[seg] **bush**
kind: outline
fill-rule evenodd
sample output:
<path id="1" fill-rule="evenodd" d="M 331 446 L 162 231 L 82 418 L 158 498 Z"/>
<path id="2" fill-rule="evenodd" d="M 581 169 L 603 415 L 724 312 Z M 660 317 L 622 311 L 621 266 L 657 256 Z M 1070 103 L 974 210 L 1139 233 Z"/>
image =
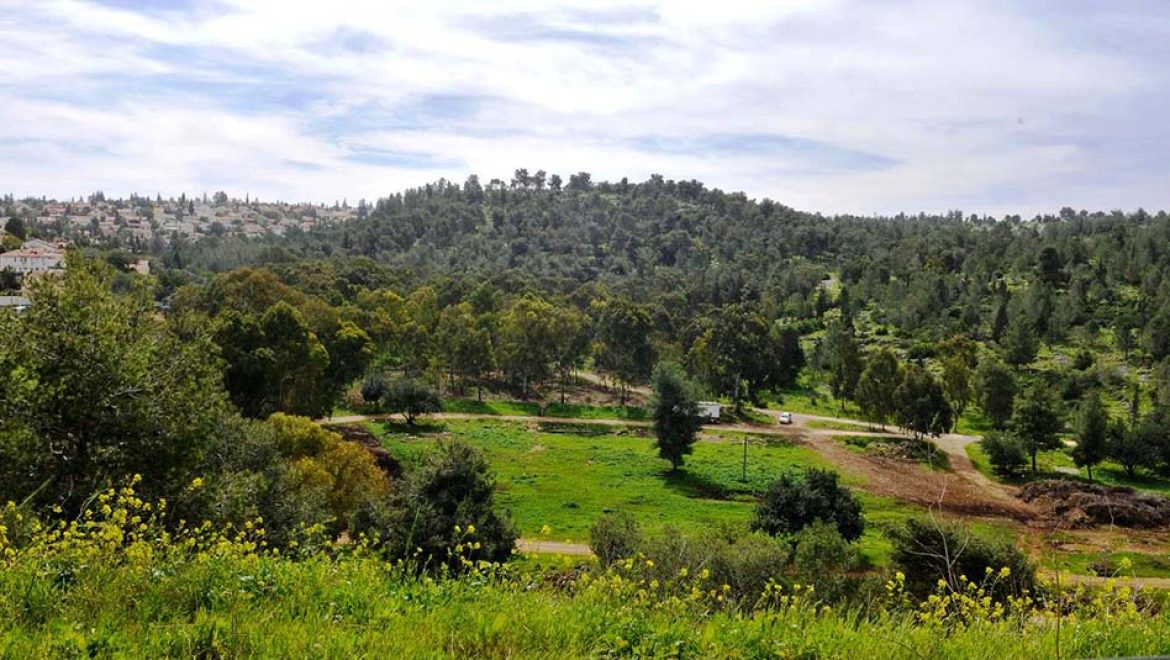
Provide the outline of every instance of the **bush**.
<path id="1" fill-rule="evenodd" d="M 771 484 L 759 503 L 751 527 L 771 535 L 794 534 L 818 520 L 833 523 L 842 537 L 849 541 L 858 539 L 864 530 L 864 522 L 860 503 L 849 490 L 839 484 L 837 473 L 828 470 L 808 469 L 801 479 L 790 474 L 785 474 Z"/>
<path id="2" fill-rule="evenodd" d="M 495 508 L 494 494 L 495 482 L 487 461 L 480 451 L 462 441 L 442 440 L 423 466 L 407 475 L 403 486 L 395 491 L 386 503 L 366 505 L 355 518 L 354 532 L 376 536 L 375 544 L 391 558 L 410 558 L 418 560 L 421 566 L 431 568 L 443 566 L 458 570 L 464 566 L 464 561 L 507 561 L 513 553 L 518 533 L 509 518 Z"/>
<path id="3" fill-rule="evenodd" d="M 603 566 L 608 566 L 618 560 L 634 556 L 643 542 L 640 527 L 632 515 L 626 512 L 621 512 L 614 514 L 604 514 L 596 520 L 590 530 L 590 547 Z"/>
<path id="4" fill-rule="evenodd" d="M 374 373 L 367 376 L 363 381 L 360 391 L 361 397 L 364 403 L 376 408 L 387 392 L 387 383 L 385 377 L 380 373 Z"/>
<path id="5" fill-rule="evenodd" d="M 771 580 L 781 580 L 789 558 L 789 545 L 763 534 L 745 534 L 738 528 L 720 528 L 689 535 L 668 527 L 660 538 L 644 542 L 642 553 L 648 561 L 642 564 L 638 570 L 648 578 L 658 579 L 664 585 L 683 575 L 702 579 L 704 587 L 716 589 L 727 585 L 725 593 L 727 598 L 748 605 L 754 604 Z"/>
<path id="6" fill-rule="evenodd" d="M 795 568 L 800 575 L 812 580 L 818 579 L 832 573 L 837 573 L 849 570 L 858 564 L 859 556 L 856 548 L 844 539 L 833 524 L 818 520 L 807 526 L 795 535 L 793 540 L 795 545 L 793 557 Z"/>
<path id="7" fill-rule="evenodd" d="M 985 435 L 980 444 L 983 450 L 996 473 L 1003 475 L 1012 475 L 1016 474 L 1027 465 L 1028 457 L 1027 451 L 1022 441 L 1015 436 L 1007 433 L 993 432 Z"/>
<path id="8" fill-rule="evenodd" d="M 420 381 L 408 378 L 396 381 L 388 386 L 384 395 L 384 403 L 389 411 L 403 414 L 408 424 L 413 425 L 418 417 L 422 415 L 441 412 L 442 402 L 435 389 Z"/>
<path id="9" fill-rule="evenodd" d="M 952 523 L 921 519 L 912 519 L 886 533 L 894 544 L 892 564 L 905 574 L 907 591 L 924 598 L 937 591 L 940 579 L 952 590 L 962 590 L 964 578 L 983 585 L 988 595 L 997 601 L 1004 601 L 1009 596 L 1020 596 L 1035 589 L 1035 570 L 1023 552 L 1009 542 L 987 540 L 972 533 L 969 528 Z"/>

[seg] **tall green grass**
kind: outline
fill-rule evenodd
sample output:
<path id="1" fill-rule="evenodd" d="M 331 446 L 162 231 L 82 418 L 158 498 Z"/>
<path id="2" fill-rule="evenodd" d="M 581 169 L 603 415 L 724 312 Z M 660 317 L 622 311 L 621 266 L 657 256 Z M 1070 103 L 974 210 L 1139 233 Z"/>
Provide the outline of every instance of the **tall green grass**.
<path id="1" fill-rule="evenodd" d="M 815 595 L 745 611 L 638 593 L 640 587 L 589 586 L 577 578 L 554 580 L 532 576 L 505 578 L 478 575 L 442 579 L 420 578 L 375 559 L 333 559 L 320 555 L 301 561 L 268 556 L 234 557 L 182 563 L 102 563 L 74 568 L 68 579 L 21 564 L 0 573 L 0 656 L 16 658 L 97 657 L 608 657 L 779 657 L 986 658 L 1135 656 L 1156 654 L 1170 647 L 1170 617 L 1119 604 L 1085 609 L 1059 621 L 1050 611 L 1019 618 L 935 621 L 914 611 L 883 606 L 839 611 L 818 604 Z"/>

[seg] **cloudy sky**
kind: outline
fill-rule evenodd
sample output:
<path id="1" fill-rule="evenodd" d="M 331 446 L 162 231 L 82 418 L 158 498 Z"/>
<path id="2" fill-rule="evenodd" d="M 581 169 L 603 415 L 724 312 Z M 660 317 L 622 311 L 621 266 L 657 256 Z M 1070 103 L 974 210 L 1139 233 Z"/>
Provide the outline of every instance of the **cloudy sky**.
<path id="1" fill-rule="evenodd" d="M 507 179 L 518 166 L 563 174 L 587 170 L 597 179 L 644 179 L 652 172 L 773 199 L 806 210 L 858 213 L 960 209 L 972 212 L 1029 214 L 1069 206 L 1092 209 L 1170 208 L 1170 4 L 1164 0 L 1100 2 L 1093 0 L 907 0 L 664 1 L 643 3 L 531 1 L 239 0 L 0 0 L 0 192 L 70 197 L 101 189 L 110 195 L 224 191 L 272 199 L 326 201 L 375 197 L 442 177 L 461 181 L 470 173 Z"/>

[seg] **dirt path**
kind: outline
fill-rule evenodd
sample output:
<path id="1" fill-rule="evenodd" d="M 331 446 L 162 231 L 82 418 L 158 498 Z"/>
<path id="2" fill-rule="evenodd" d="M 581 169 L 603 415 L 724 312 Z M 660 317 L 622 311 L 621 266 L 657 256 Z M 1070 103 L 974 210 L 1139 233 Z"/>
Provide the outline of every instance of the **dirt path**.
<path id="1" fill-rule="evenodd" d="M 993 481 L 977 470 L 966 454 L 966 446 L 980 439 L 975 436 L 952 434 L 929 439 L 947 456 L 951 470 L 925 470 L 921 466 L 903 461 L 864 454 L 852 450 L 830 438 L 843 435 L 910 437 L 895 430 L 885 432 L 820 429 L 809 428 L 809 422 L 820 421 L 869 427 L 867 422 L 844 418 L 793 413 L 793 428 L 807 443 L 835 465 L 865 480 L 864 488 L 874 493 L 966 515 L 1006 517 L 1020 521 L 1027 521 L 1037 516 L 1034 508 L 1015 497 L 1015 488 Z M 778 417 L 779 410 L 758 409 L 758 412 Z"/>
<path id="2" fill-rule="evenodd" d="M 580 556 L 592 556 L 593 552 L 588 545 L 584 544 L 525 539 L 519 539 L 517 543 L 517 548 L 520 552 L 542 554 L 554 554 Z"/>

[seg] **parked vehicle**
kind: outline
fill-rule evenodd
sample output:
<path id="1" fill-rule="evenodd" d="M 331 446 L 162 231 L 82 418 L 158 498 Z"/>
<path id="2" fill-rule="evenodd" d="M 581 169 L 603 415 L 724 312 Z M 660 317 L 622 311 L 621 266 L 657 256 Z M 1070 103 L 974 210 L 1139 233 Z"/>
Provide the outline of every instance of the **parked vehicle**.
<path id="1" fill-rule="evenodd" d="M 782 412 L 779 417 L 780 424 L 792 424 L 793 420 L 791 412 Z"/>

